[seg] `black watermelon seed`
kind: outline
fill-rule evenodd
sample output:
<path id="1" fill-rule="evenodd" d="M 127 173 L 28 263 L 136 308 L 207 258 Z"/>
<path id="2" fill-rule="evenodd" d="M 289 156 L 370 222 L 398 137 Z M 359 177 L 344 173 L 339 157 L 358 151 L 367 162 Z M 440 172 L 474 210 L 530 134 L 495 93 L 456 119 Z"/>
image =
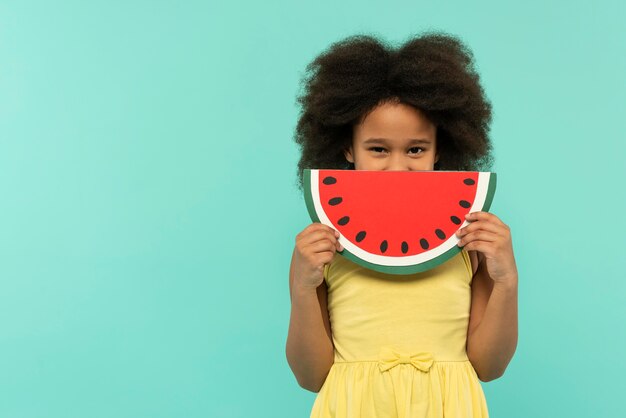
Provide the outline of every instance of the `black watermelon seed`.
<path id="1" fill-rule="evenodd" d="M 470 208 L 471 206 L 470 202 L 463 200 L 462 199 L 459 203 L 461 207 L 466 208 Z"/>
<path id="2" fill-rule="evenodd" d="M 438 238 L 443 239 L 447 238 L 446 237 L 445 233 L 440 229 L 436 229 L 435 232 Z"/>
<path id="3" fill-rule="evenodd" d="M 356 236 L 356 240 L 357 242 L 361 242 L 365 237 L 366 235 L 366 231 L 359 231 Z"/>
<path id="4" fill-rule="evenodd" d="M 337 221 L 338 224 L 342 226 L 346 225 L 349 221 L 349 217 L 347 216 L 345 216 L 341 218 Z"/>
<path id="5" fill-rule="evenodd" d="M 331 176 L 328 176 L 323 179 L 323 183 L 327 185 L 335 184 L 337 182 L 336 178 L 335 178 Z"/>
<path id="6" fill-rule="evenodd" d="M 463 180 L 463 183 L 467 185 L 474 185 L 475 183 L 475 181 L 474 180 L 470 178 L 467 178 Z"/>
<path id="7" fill-rule="evenodd" d="M 342 202 L 342 198 L 340 197 L 333 197 L 335 198 L 331 198 L 328 203 L 333 206 L 336 205 L 340 204 Z"/>
<path id="8" fill-rule="evenodd" d="M 407 242 L 402 242 L 401 247 L 401 249 L 402 253 L 406 254 L 408 251 L 408 247 L 409 249 Z"/>
<path id="9" fill-rule="evenodd" d="M 383 254 L 387 249 L 388 247 L 388 244 L 386 240 L 384 240 L 380 245 L 380 249 Z"/>
<path id="10" fill-rule="evenodd" d="M 423 238 L 420 240 L 420 244 L 423 249 L 427 249 L 429 248 L 429 244 L 427 240 Z"/>
<path id="11" fill-rule="evenodd" d="M 451 216 L 450 218 L 453 223 L 457 225 L 461 224 L 461 220 L 457 217 L 455 216 Z"/>

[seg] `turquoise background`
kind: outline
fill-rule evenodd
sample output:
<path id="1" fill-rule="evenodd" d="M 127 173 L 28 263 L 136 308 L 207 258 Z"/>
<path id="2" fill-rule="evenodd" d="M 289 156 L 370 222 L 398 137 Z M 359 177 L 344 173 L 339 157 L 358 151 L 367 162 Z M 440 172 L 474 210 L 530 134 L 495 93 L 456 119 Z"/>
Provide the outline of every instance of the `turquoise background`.
<path id="1" fill-rule="evenodd" d="M 244 2 L 154 1 L 20 1 L 1 1 L 0 7 L 0 417 L 306 417 L 316 395 L 300 388 L 286 363 L 285 346 L 290 310 L 287 272 L 295 235 L 309 222 L 304 203 L 294 184 L 298 151 L 292 140 L 298 114 L 295 99 L 306 64 L 331 43 L 354 33 L 378 34 L 395 43 L 429 28 L 457 34 L 472 48 L 487 93 L 494 107 L 493 136 L 499 185 L 492 210 L 511 226 L 520 276 L 520 340 L 516 354 L 503 378 L 483 384 L 492 417 L 614 417 L 622 413 L 625 361 L 626 277 L 624 265 L 626 66 L 625 5 L 616 1 L 439 2 L 285 1 Z"/>

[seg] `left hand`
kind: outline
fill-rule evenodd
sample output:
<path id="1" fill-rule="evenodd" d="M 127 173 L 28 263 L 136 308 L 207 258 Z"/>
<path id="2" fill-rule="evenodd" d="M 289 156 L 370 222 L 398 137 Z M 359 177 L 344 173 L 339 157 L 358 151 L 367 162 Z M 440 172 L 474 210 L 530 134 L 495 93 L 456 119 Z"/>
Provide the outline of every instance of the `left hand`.
<path id="1" fill-rule="evenodd" d="M 517 270 L 512 247 L 512 242 L 510 228 L 499 219 L 496 215 L 486 212 L 474 212 L 466 215 L 466 220 L 471 223 L 457 231 L 457 237 L 460 238 L 458 245 L 469 251 L 473 250 L 478 251 L 484 255 L 487 271 L 489 275 L 496 283 L 509 284 L 516 283 L 517 279 Z"/>

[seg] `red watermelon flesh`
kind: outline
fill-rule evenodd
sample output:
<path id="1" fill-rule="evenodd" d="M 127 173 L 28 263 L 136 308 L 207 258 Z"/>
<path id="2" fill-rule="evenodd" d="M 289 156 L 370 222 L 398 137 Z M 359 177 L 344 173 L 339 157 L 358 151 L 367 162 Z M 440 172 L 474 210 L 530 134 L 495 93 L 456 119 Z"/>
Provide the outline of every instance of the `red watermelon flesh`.
<path id="1" fill-rule="evenodd" d="M 482 172 L 448 171 L 419 171 L 305 170 L 305 187 L 309 211 L 313 219 L 327 224 L 340 232 L 340 240 L 350 257 L 364 265 L 377 270 L 395 273 L 403 273 L 424 270 L 446 260 L 459 251 L 454 233 L 464 225 L 465 215 L 473 211 L 488 210 L 495 187 L 495 174 Z"/>

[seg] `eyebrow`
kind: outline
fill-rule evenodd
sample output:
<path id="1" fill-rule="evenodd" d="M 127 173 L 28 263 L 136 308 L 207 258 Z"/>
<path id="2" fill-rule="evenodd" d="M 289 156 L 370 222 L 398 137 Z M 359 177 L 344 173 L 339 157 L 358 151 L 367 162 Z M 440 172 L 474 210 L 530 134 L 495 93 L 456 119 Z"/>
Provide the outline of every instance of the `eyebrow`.
<path id="1" fill-rule="evenodd" d="M 386 138 L 369 138 L 362 143 L 367 144 L 371 144 L 384 143 L 388 141 L 390 141 Z M 431 144 L 432 140 L 424 138 L 418 138 L 420 139 L 415 138 L 417 139 L 412 139 L 410 140 L 410 144 Z"/>

